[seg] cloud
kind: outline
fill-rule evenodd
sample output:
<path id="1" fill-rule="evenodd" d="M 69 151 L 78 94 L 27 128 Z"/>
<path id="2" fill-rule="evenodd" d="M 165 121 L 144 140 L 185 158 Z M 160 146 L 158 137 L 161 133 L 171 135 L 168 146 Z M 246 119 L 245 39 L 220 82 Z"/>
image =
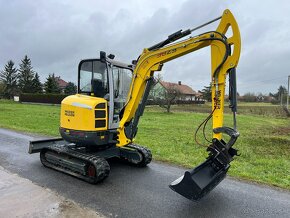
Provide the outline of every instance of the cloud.
<path id="1" fill-rule="evenodd" d="M 32 60 L 32 64 L 43 80 L 47 77 L 49 73 L 54 73 L 69 81 L 76 81 L 78 61 L 85 58 L 98 57 L 100 49 L 115 54 L 117 59 L 127 62 L 137 58 L 144 48 L 152 45 L 164 39 L 170 34 L 180 29 L 185 29 L 194 27 L 220 15 L 225 8 L 230 8 L 238 20 L 242 37 L 242 50 L 238 73 L 239 92 L 244 93 L 249 91 L 266 93 L 276 91 L 279 85 L 284 85 L 287 79 L 289 66 L 288 61 L 290 50 L 288 25 L 290 20 L 290 16 L 288 12 L 290 8 L 290 3 L 285 0 L 278 4 L 272 1 L 265 1 L 261 4 L 249 0 L 236 2 L 228 1 L 217 2 L 213 0 L 198 0 L 194 1 L 186 0 L 179 1 L 169 0 L 156 1 L 152 0 L 135 1 L 131 0 L 121 1 L 95 1 L 91 0 L 81 1 L 64 1 L 26 0 L 20 1 L 12 0 L 8 1 L 0 0 L 0 67 L 4 65 L 10 58 L 18 64 L 26 53 Z M 192 86 L 196 90 L 201 89 L 210 83 L 210 49 L 205 49 L 165 64 L 163 71 L 163 78 L 168 81 L 175 82 L 180 80 L 185 84 Z M 215 30 L 216 24 L 208 27 Z M 208 29 L 201 29 L 197 34 Z"/>

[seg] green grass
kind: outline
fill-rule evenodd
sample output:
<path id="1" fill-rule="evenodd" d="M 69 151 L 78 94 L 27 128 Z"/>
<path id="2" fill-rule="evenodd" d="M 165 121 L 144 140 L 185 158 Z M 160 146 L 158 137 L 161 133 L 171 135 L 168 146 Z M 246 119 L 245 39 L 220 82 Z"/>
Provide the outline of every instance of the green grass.
<path id="1" fill-rule="evenodd" d="M 238 115 L 238 128 L 240 133 L 240 137 L 234 147 L 240 150 L 241 156 L 236 158 L 236 160 L 232 162 L 232 166 L 229 172 L 231 176 L 273 185 L 284 188 L 290 189 L 290 128 L 289 119 L 265 118 L 265 117 L 250 115 Z M 191 167 L 203 162 L 206 156 L 205 148 L 197 145 L 194 141 L 194 132 L 199 123 L 206 117 L 207 114 L 183 112 L 175 112 L 171 114 L 166 114 L 162 112 L 147 111 L 140 123 L 137 141 L 141 144 L 148 146 L 153 152 L 155 159 L 177 164 L 187 167 Z M 232 116 L 225 114 L 225 124 L 231 125 Z M 210 137 L 210 132 L 208 129 L 208 134 Z"/>
<path id="2" fill-rule="evenodd" d="M 285 111 L 278 105 L 274 105 L 270 103 L 249 103 L 243 102 L 238 104 L 238 113 L 240 114 L 251 115 L 255 115 L 268 116 L 280 118 L 285 117 Z M 203 105 L 173 105 L 172 107 L 172 111 L 174 112 L 178 112 L 182 111 L 187 112 L 209 113 L 211 110 L 211 103 L 207 103 Z M 227 102 L 225 105 L 225 113 L 231 113 L 231 111 L 229 107 Z M 153 110 L 164 111 L 161 109 L 159 109 L 154 106 L 151 106 Z"/>
<path id="3" fill-rule="evenodd" d="M 56 136 L 58 135 L 60 106 L 37 105 L 29 104 L 23 104 L 17 103 L 10 101 L 4 100 L 0 100 L 0 127 L 9 128 L 14 130 L 27 131 L 25 132 L 39 133 L 45 135 L 49 135 Z"/>
<path id="4" fill-rule="evenodd" d="M 269 105 L 248 105 L 248 107 L 265 107 L 272 108 L 272 112 L 267 115 L 263 115 L 243 113 L 238 115 L 238 127 L 240 135 L 235 147 L 240 150 L 241 156 L 236 158 L 232 163 L 229 172 L 231 176 L 285 188 L 290 190 L 290 120 L 280 115 L 276 115 L 275 108 Z M 183 111 L 177 107 L 173 109 L 174 113 L 167 114 L 157 107 L 148 107 L 140 121 L 139 129 L 136 141 L 140 144 L 149 147 L 153 153 L 154 159 L 191 168 L 204 161 L 207 155 L 204 147 L 198 146 L 194 141 L 194 132 L 196 128 L 208 114 L 203 113 Z M 0 127 L 54 136 L 58 136 L 59 116 L 60 107 L 56 106 L 29 105 L 0 100 Z M 232 118 L 231 114 L 225 114 L 225 125 L 231 126 Z M 211 129 L 209 123 L 207 134 L 210 139 Z M 201 137 L 198 138 L 202 141 Z"/>

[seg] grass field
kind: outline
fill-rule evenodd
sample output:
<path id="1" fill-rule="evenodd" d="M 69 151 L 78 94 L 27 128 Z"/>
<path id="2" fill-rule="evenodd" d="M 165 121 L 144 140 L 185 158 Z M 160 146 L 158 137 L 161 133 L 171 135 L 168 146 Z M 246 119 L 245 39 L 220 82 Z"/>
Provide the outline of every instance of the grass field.
<path id="1" fill-rule="evenodd" d="M 274 117 L 281 118 L 285 117 L 285 113 L 282 108 L 278 105 L 274 105 L 270 103 L 253 103 L 243 102 L 238 104 L 238 112 L 239 114 L 252 115 L 256 115 L 269 116 Z M 210 113 L 211 109 L 211 105 L 212 104 L 209 103 L 202 105 L 173 105 L 172 107 L 172 111 L 175 112 L 181 112 L 179 111 L 188 112 L 195 112 L 206 113 Z M 225 113 L 231 113 L 230 108 L 226 106 L 225 107 Z M 157 109 L 157 110 L 162 111 L 164 110 L 161 109 Z M 152 107 L 154 108 L 155 111 L 156 107 Z"/>
<path id="2" fill-rule="evenodd" d="M 240 150 L 241 156 L 236 158 L 232 163 L 229 173 L 231 176 L 285 188 L 290 190 L 290 119 L 284 117 L 278 106 L 273 106 L 266 104 L 257 105 L 253 104 L 242 104 L 240 112 L 238 116 L 238 127 L 240 135 L 235 147 Z M 168 114 L 158 107 L 148 107 L 140 121 L 139 130 L 136 140 L 139 144 L 149 147 L 153 153 L 154 159 L 187 167 L 192 167 L 204 161 L 206 156 L 205 148 L 197 145 L 194 141 L 194 132 L 199 123 L 208 115 L 204 112 L 211 109 L 208 105 L 204 106 L 174 106 L 173 113 Z M 38 133 L 50 136 L 58 136 L 59 118 L 60 106 L 29 105 L 0 100 L 0 127 L 24 131 Z M 225 125 L 232 126 L 232 116 L 229 114 L 225 114 Z M 207 132 L 210 139 L 210 124 Z M 199 111 L 201 107 L 204 109 Z"/>

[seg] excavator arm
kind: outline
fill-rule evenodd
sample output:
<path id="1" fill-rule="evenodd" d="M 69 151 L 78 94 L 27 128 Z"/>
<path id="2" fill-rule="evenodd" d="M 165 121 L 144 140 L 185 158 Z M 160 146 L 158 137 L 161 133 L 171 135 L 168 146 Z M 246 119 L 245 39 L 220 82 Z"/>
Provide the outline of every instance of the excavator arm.
<path id="1" fill-rule="evenodd" d="M 213 129 L 213 138 L 221 139 L 225 129 L 221 129 L 223 126 L 223 114 L 226 78 L 230 73 L 230 83 L 232 109 L 235 117 L 236 107 L 235 92 L 236 94 L 235 75 L 235 69 L 239 61 L 241 45 L 239 29 L 234 17 L 229 10 L 225 10 L 222 16 L 214 20 L 221 19 L 221 20 L 216 30 L 208 32 L 168 45 L 167 44 L 175 41 L 189 34 L 194 30 L 179 31 L 169 36 L 168 39 L 149 48 L 144 49 L 138 60 L 133 73 L 133 77 L 126 104 L 120 116 L 120 122 L 118 132 L 118 146 L 122 147 L 132 142 L 137 132 L 137 127 L 139 119 L 143 112 L 153 79 L 154 72 L 162 69 L 163 64 L 177 58 L 209 46 L 211 47 L 211 55 L 212 71 L 211 75 L 212 93 L 212 107 Z M 228 38 L 224 37 L 229 30 L 231 26 L 232 36 Z"/>
<path id="2" fill-rule="evenodd" d="M 236 69 L 240 55 L 241 45 L 239 29 L 234 17 L 229 10 L 225 10 L 222 16 L 191 30 L 179 31 L 171 35 L 165 40 L 149 48 L 143 50 L 137 61 L 133 74 L 131 85 L 126 104 L 120 114 L 120 122 L 118 132 L 117 146 L 122 147 L 132 143 L 137 132 L 137 128 L 140 117 L 143 113 L 148 95 L 151 87 L 154 81 L 154 72 L 160 71 L 165 63 L 177 58 L 196 51 L 205 47 L 211 46 L 211 63 L 212 111 L 202 124 L 198 127 L 198 131 L 203 125 L 203 131 L 208 121 L 212 118 L 213 122 L 212 127 L 213 131 L 212 140 L 207 147 L 209 154 L 205 162 L 193 169 L 185 172 L 185 174 L 170 184 L 169 187 L 183 196 L 191 200 L 199 200 L 208 193 L 220 182 L 224 179 L 232 161 L 234 156 L 237 155 L 237 150 L 232 147 L 236 141 L 239 135 L 236 129 L 236 114 L 237 108 L 236 93 Z M 233 114 L 233 128 L 223 126 L 223 114 L 225 95 L 226 79 L 229 74 L 229 92 L 230 104 Z M 216 30 L 208 32 L 182 40 L 180 39 L 190 34 L 195 30 L 217 20 L 221 20 Z M 223 139 L 223 134 L 230 136 L 230 140 L 226 143 Z M 230 38 L 225 36 L 231 34 Z"/>

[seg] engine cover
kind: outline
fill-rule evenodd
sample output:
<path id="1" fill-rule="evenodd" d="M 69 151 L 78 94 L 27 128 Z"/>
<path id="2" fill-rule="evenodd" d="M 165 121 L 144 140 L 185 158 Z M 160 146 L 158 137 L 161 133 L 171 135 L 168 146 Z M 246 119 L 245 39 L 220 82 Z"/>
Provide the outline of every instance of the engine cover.
<path id="1" fill-rule="evenodd" d="M 104 131 L 108 129 L 108 121 L 107 102 L 105 99 L 84 95 L 77 94 L 66 97 L 61 104 L 60 127 L 65 129 L 85 131 Z"/>

